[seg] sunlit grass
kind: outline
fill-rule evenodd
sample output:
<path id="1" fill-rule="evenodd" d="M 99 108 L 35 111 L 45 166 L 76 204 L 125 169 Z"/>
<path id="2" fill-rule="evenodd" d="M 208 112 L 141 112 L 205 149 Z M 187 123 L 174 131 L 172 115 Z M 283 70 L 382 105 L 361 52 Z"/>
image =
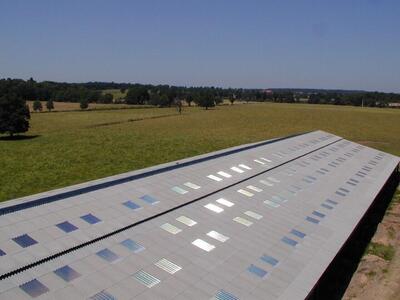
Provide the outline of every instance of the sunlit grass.
<path id="1" fill-rule="evenodd" d="M 27 140 L 10 141 L 0 140 L 0 200 L 10 199 L 149 166 L 245 143 L 253 142 L 291 134 L 319 129 L 334 133 L 354 141 L 360 141 L 365 144 L 400 156 L 400 110 L 361 108 L 315 105 L 279 104 L 242 104 L 230 106 L 221 106 L 208 111 L 198 108 L 185 108 L 182 115 L 177 115 L 175 108 L 158 108 L 79 112 L 36 113 L 32 115 L 30 135 L 39 137 Z"/>

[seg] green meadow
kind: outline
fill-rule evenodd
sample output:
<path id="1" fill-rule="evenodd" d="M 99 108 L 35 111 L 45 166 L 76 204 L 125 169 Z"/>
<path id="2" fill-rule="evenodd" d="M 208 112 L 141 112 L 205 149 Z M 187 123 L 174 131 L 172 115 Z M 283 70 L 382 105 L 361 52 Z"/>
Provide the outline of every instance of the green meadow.
<path id="1" fill-rule="evenodd" d="M 400 156 L 400 110 L 321 105 L 260 103 L 262 104 L 249 104 L 223 105 L 206 111 L 197 107 L 185 107 L 183 113 L 178 115 L 175 108 L 158 108 L 56 112 L 31 114 L 31 129 L 26 134 L 28 138 L 16 140 L 0 139 L 0 201 L 11 199 L 129 171 L 241 144 L 320 129 L 342 136 L 346 138 Z"/>

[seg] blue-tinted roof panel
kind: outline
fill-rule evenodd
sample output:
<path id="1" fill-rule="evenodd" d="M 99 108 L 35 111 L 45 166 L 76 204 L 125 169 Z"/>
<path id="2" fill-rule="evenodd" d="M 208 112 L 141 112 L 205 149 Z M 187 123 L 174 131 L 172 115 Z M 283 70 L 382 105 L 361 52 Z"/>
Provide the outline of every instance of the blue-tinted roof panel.
<path id="1" fill-rule="evenodd" d="M 267 274 L 267 271 L 264 270 L 252 264 L 248 267 L 249 268 L 247 270 L 251 273 L 255 274 L 257 276 L 262 278 L 263 277 Z"/>
<path id="2" fill-rule="evenodd" d="M 67 233 L 77 230 L 78 228 L 74 225 L 67 221 L 57 224 L 56 225 L 57 227 Z"/>
<path id="3" fill-rule="evenodd" d="M 142 208 L 139 205 L 129 200 L 129 201 L 124 202 L 123 205 L 133 210 L 136 210 Z"/>
<path id="4" fill-rule="evenodd" d="M 292 234 L 300 238 L 304 238 L 306 235 L 306 234 L 302 232 L 295 229 L 293 229 L 289 232 Z"/>
<path id="5" fill-rule="evenodd" d="M 38 243 L 37 242 L 37 241 L 32 238 L 27 234 L 26 234 L 13 238 L 13 241 L 20 245 L 21 247 L 25 248 L 31 246 Z"/>
<path id="6" fill-rule="evenodd" d="M 134 241 L 130 239 L 127 239 L 121 242 L 121 244 L 127 248 L 135 253 L 137 253 L 142 251 L 146 248 L 145 247 Z"/>
<path id="7" fill-rule="evenodd" d="M 96 253 L 98 256 L 109 262 L 113 262 L 119 259 L 119 256 L 113 252 L 106 248 Z"/>
<path id="8" fill-rule="evenodd" d="M 30 281 L 23 284 L 19 286 L 22 290 L 32 297 L 34 298 L 39 296 L 49 291 L 49 289 L 39 281 L 36 279 L 34 279 Z"/>
<path id="9" fill-rule="evenodd" d="M 95 216 L 89 213 L 89 214 L 81 216 L 80 218 L 87 222 L 87 223 L 91 224 L 95 224 L 99 222 L 101 222 L 101 220 Z"/>
<path id="10" fill-rule="evenodd" d="M 67 282 L 69 282 L 81 276 L 79 273 L 67 265 L 65 266 L 60 268 L 54 271 L 54 273 L 60 277 Z"/>
<path id="11" fill-rule="evenodd" d="M 264 256 L 260 257 L 261 260 L 273 266 L 277 265 L 279 261 L 276 259 L 268 255 L 262 255 Z"/>
<path id="12" fill-rule="evenodd" d="M 0 256 L 3 256 L 7 254 L 2 250 L 0 248 Z"/>
<path id="13" fill-rule="evenodd" d="M 295 246 L 299 243 L 298 242 L 292 239 L 285 236 L 285 237 L 282 238 L 281 241 L 289 245 L 294 247 Z"/>
<path id="14" fill-rule="evenodd" d="M 155 204 L 159 202 L 159 201 L 152 197 L 148 195 L 143 195 L 145 196 L 140 197 L 140 199 L 148 203 L 149 204 Z"/>
<path id="15" fill-rule="evenodd" d="M 216 293 L 215 298 L 215 299 L 220 300 L 239 300 L 239 298 L 238 298 L 232 294 L 227 292 L 224 290 L 220 290 Z"/>

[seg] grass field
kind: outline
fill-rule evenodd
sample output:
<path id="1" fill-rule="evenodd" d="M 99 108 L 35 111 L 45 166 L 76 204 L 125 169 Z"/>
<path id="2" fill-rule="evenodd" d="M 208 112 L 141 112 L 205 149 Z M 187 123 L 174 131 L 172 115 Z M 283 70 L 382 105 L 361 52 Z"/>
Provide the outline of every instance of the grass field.
<path id="1" fill-rule="evenodd" d="M 89 110 L 97 110 L 114 109 L 135 108 L 138 106 L 127 105 L 125 104 L 106 104 L 94 103 L 90 103 L 89 106 Z M 52 112 L 80 110 L 80 105 L 79 103 L 67 102 L 54 102 L 54 108 Z M 46 101 L 41 101 L 43 110 L 41 111 L 43 112 L 47 112 L 46 105 Z M 31 112 L 33 112 L 33 101 L 27 101 L 27 103 L 29 107 Z"/>
<path id="2" fill-rule="evenodd" d="M 185 108 L 182 115 L 177 115 L 175 109 L 164 108 L 82 111 L 32 114 L 31 128 L 27 135 L 35 138 L 19 140 L 11 140 L 0 139 L 0 201 L 23 196 L 128 171 L 236 145 L 307 131 L 321 129 L 400 156 L 400 110 L 297 104 L 269 104 L 245 104 L 229 106 L 221 106 L 208 111 L 198 108 Z"/>

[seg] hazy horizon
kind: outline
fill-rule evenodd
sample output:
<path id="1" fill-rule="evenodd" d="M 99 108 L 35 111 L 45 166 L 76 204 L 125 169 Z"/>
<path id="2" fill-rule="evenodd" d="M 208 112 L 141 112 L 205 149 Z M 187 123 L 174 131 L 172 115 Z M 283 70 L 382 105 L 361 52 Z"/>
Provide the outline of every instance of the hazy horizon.
<path id="1" fill-rule="evenodd" d="M 60 1 L 40 0 L 35 2 L 21 1 L 9 1 L 0 3 L 0 33 L 2 40 L 0 51 L 0 78 L 19 78 L 27 80 L 32 77 L 37 81 L 78 82 L 100 81 L 187 86 L 210 86 L 240 88 L 293 88 L 357 90 L 391 92 L 400 93 L 400 17 L 400 3 L 396 1 L 350 1 L 339 0 L 332 3 L 317 1 L 249 1 L 238 3 L 227 1 L 113 1 Z"/>

